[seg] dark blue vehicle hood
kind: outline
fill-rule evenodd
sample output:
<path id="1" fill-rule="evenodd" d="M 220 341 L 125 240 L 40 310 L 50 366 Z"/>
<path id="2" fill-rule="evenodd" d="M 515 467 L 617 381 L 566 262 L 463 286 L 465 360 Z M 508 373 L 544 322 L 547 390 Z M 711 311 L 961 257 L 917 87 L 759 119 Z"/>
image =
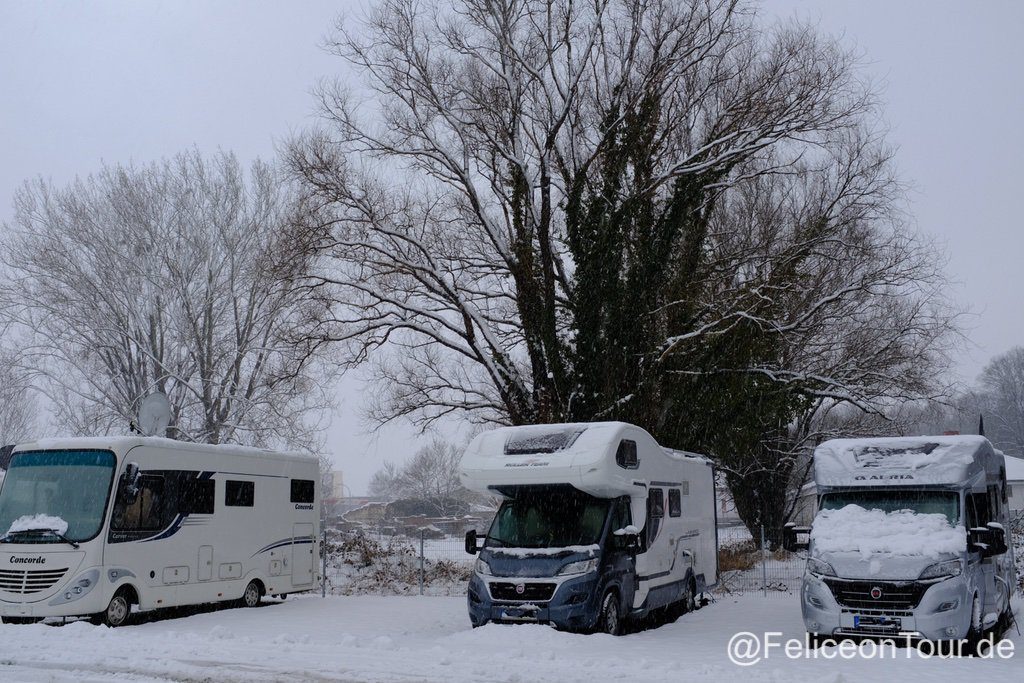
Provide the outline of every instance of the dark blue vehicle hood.
<path id="1" fill-rule="evenodd" d="M 575 546 L 558 549 L 544 549 L 486 547 L 480 551 L 480 557 L 491 569 L 493 575 L 499 577 L 514 577 L 535 578 L 555 576 L 565 565 L 575 562 L 600 557 L 600 547 L 595 546 Z"/>

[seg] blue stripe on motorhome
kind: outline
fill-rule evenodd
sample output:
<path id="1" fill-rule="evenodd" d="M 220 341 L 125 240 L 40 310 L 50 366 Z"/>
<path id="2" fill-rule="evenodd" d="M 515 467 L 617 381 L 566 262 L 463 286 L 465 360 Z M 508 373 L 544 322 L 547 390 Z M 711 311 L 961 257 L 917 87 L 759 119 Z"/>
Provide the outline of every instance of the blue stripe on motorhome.
<path id="1" fill-rule="evenodd" d="M 187 514 L 183 514 L 179 513 L 169 527 L 161 533 L 150 538 L 142 539 L 142 542 L 146 542 L 164 539 L 173 535 L 179 531 L 185 518 L 187 517 Z"/>
<path id="2" fill-rule="evenodd" d="M 312 537 L 305 537 L 303 538 L 290 538 L 277 541 L 259 550 L 250 557 L 253 557 L 264 552 L 289 545 L 312 543 L 313 541 Z"/>

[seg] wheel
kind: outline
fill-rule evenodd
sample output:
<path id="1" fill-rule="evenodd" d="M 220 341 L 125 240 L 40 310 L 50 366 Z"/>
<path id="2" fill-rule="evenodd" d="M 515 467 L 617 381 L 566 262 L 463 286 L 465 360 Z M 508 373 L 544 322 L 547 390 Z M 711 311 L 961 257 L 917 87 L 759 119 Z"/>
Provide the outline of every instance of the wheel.
<path id="1" fill-rule="evenodd" d="M 240 601 L 241 606 L 248 607 L 254 607 L 258 606 L 262 595 L 260 584 L 254 580 L 248 583 Z"/>
<path id="2" fill-rule="evenodd" d="M 122 591 L 113 596 L 105 611 L 95 616 L 90 620 L 94 623 L 107 625 L 108 627 L 115 628 L 123 625 L 128 622 L 131 614 L 131 603 L 126 592 Z"/>
<path id="3" fill-rule="evenodd" d="M 617 594 L 613 591 L 608 591 L 604 596 L 598 621 L 598 630 L 611 635 L 620 635 L 622 632 L 622 620 L 620 612 L 619 602 Z"/>
<path id="4" fill-rule="evenodd" d="M 683 614 L 684 614 L 697 610 L 696 590 L 694 581 L 691 579 L 688 583 L 687 587 L 684 592 L 681 608 Z"/>

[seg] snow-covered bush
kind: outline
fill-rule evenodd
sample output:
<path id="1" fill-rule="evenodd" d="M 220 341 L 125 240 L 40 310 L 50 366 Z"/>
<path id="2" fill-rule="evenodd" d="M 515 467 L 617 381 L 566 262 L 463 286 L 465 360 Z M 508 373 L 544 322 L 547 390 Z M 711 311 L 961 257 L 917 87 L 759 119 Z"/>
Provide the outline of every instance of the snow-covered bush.
<path id="1" fill-rule="evenodd" d="M 1011 523 L 1010 532 L 1010 541 L 1013 547 L 1018 583 L 1018 590 L 1024 593 L 1024 513 L 1018 513 Z"/>
<path id="2" fill-rule="evenodd" d="M 396 535 L 380 541 L 360 533 L 342 535 L 329 540 L 325 549 L 327 556 L 326 582 L 329 592 L 342 595 L 363 594 L 396 595 L 419 593 L 421 563 L 417 548 L 411 539 Z M 422 561 L 424 592 L 433 595 L 457 595 L 464 594 L 470 573 L 470 567 L 451 560 L 426 558 Z"/>

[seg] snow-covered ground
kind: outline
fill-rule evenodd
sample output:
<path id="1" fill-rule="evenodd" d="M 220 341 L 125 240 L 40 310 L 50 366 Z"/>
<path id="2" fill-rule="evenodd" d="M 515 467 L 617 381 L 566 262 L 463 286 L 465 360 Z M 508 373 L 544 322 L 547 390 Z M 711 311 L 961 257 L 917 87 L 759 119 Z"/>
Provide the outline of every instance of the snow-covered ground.
<path id="1" fill-rule="evenodd" d="M 115 630 L 79 622 L 65 625 L 0 626 L 0 681 L 270 681 L 281 680 L 499 682 L 565 681 L 591 683 L 616 680 L 671 681 L 812 681 L 897 680 L 907 683 L 966 677 L 991 683 L 1024 680 L 1024 652 L 1002 660 L 924 658 L 914 650 L 897 650 L 895 658 L 842 660 L 836 647 L 818 651 L 818 658 L 788 660 L 780 650 L 771 651 L 767 660 L 742 668 L 730 662 L 725 648 L 735 632 L 781 632 L 779 640 L 802 637 L 803 629 L 797 599 L 766 599 L 750 595 L 720 600 L 667 626 L 621 637 L 567 634 L 538 625 L 470 627 L 462 597 L 301 597 L 252 609 L 231 609 L 152 621 Z M 1024 638 L 1012 632 L 1010 638 L 1016 650 L 1024 649 Z"/>

